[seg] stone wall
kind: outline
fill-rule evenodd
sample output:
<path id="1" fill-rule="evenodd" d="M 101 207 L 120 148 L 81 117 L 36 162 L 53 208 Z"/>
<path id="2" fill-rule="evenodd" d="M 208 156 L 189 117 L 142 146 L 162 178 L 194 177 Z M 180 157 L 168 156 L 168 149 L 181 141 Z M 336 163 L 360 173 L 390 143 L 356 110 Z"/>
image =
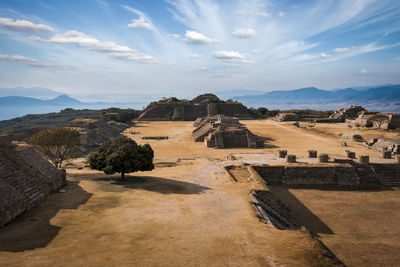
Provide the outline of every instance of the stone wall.
<path id="1" fill-rule="evenodd" d="M 380 188 L 383 186 L 400 186 L 400 164 L 360 164 L 353 162 L 352 164 L 348 164 L 317 166 L 304 165 L 292 166 L 251 166 L 268 185 L 280 184 L 279 185 L 307 187 L 341 187 L 357 189 L 360 188 Z"/>
<path id="2" fill-rule="evenodd" d="M 312 166 L 305 165 L 301 166 L 252 166 L 268 184 L 279 184 L 291 186 L 328 186 L 359 187 L 360 180 L 355 170 L 352 166 Z"/>
<path id="3" fill-rule="evenodd" d="M 51 192 L 55 191 L 66 182 L 66 178 L 65 170 L 58 170 L 50 163 L 42 157 L 30 147 L 16 147 L 2 143 L 0 147 L 0 227 L 4 225 L 26 210 L 32 207 L 47 197 Z"/>

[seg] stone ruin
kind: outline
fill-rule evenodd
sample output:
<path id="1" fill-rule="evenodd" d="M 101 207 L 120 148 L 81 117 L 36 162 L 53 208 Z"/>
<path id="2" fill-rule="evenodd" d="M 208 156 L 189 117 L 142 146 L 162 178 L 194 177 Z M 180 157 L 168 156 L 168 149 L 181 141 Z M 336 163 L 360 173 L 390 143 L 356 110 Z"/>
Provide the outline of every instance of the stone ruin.
<path id="1" fill-rule="evenodd" d="M 197 128 L 192 133 L 195 142 L 204 142 L 207 147 L 221 148 L 244 147 L 254 148 L 261 147 L 264 145 L 263 141 L 258 139 L 257 136 L 250 132 L 244 124 L 241 124 L 237 118 L 218 115 L 212 117 L 197 119 L 194 124 Z"/>
<path id="2" fill-rule="evenodd" d="M 180 100 L 173 97 L 161 100 L 157 102 L 153 102 L 147 106 L 137 120 L 144 121 L 193 121 L 200 117 L 205 117 L 214 116 L 220 114 L 227 116 L 237 117 L 241 119 L 253 119 L 252 115 L 250 114 L 245 106 L 237 102 L 223 101 L 213 94 L 203 94 L 205 95 L 200 95 L 191 100 Z"/>
<path id="3" fill-rule="evenodd" d="M 360 112 L 365 111 L 367 111 L 361 106 L 356 106 L 352 105 L 348 107 L 347 107 L 337 110 L 331 115 L 330 114 L 330 119 L 337 120 L 335 121 L 341 122 L 345 122 L 346 119 L 353 119 L 357 117 Z"/>
<path id="4" fill-rule="evenodd" d="M 9 140 L 5 138 L 0 138 L 0 145 L 0 228 L 25 211 L 31 208 L 46 198 L 50 193 L 55 191 L 66 183 L 66 174 L 65 170 L 60 170 L 43 158 L 31 147 L 18 147 L 11 144 Z"/>
<path id="5" fill-rule="evenodd" d="M 351 121 L 350 120 L 350 124 L 354 127 L 374 127 L 382 129 L 388 129 L 392 130 L 395 129 L 400 128 L 400 114 L 382 113 L 376 113 L 362 112 L 358 117 Z M 386 119 L 381 122 L 373 119 L 375 115 L 379 115 L 386 116 L 387 119 Z"/>
<path id="6" fill-rule="evenodd" d="M 274 117 L 274 120 L 281 122 L 286 121 L 299 121 L 303 119 L 295 113 L 280 113 Z"/>
<path id="7" fill-rule="evenodd" d="M 388 151 L 392 153 L 393 154 L 400 154 L 400 141 L 399 139 L 385 138 L 372 138 L 365 144 L 369 147 L 381 152 Z"/>
<path id="8" fill-rule="evenodd" d="M 118 137 L 122 131 L 131 126 L 121 122 L 111 121 L 105 122 L 107 121 L 101 119 L 87 118 L 80 118 L 74 120 L 69 123 L 69 127 L 76 129 L 80 132 L 81 136 L 80 135 L 81 148 L 82 154 L 85 155 L 89 153 L 98 149 L 101 145 L 110 140 Z"/>

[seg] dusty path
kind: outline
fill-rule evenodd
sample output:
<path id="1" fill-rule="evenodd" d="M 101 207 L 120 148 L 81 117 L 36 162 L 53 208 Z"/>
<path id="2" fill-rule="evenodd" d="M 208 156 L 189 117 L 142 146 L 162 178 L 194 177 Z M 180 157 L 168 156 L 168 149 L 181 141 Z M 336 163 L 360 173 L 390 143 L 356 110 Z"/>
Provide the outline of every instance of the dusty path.
<path id="1" fill-rule="evenodd" d="M 221 150 L 205 148 L 202 143 L 196 143 L 191 140 L 192 122 L 161 122 L 143 123 L 127 131 L 127 135 L 142 143 L 141 136 L 152 135 L 170 135 L 169 140 L 149 141 L 155 151 L 157 166 L 155 170 L 128 176 L 128 181 L 123 183 L 116 182 L 102 173 L 86 169 L 80 170 L 73 168 L 67 170 L 69 183 L 66 188 L 67 192 L 53 194 L 49 199 L 0 230 L 0 265 L 10 266 L 217 266 L 328 266 L 333 263 L 317 242 L 305 231 L 282 231 L 271 228 L 260 222 L 250 204 L 249 191 L 263 186 L 255 182 L 233 182 L 222 169 L 227 155 L 238 154 L 238 162 L 256 161 L 262 163 L 271 160 L 271 154 L 281 147 L 302 155 L 309 149 L 316 148 L 343 154 L 343 149 L 330 139 L 305 137 L 296 129 L 288 129 L 267 121 L 245 121 L 253 132 L 269 138 L 273 148 L 255 149 L 229 149 Z M 362 153 L 371 152 L 359 147 Z M 129 135 L 133 130 L 140 134 Z M 289 140 L 296 137 L 295 141 Z"/>

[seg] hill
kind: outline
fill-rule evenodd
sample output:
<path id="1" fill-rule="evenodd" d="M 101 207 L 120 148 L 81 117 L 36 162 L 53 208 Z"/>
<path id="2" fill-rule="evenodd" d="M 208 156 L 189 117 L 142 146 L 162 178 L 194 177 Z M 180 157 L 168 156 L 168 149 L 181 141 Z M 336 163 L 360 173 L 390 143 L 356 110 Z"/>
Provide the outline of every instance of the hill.
<path id="1" fill-rule="evenodd" d="M 286 109 L 299 108 L 332 109 L 336 109 L 344 106 L 353 105 L 361 105 L 370 110 L 392 112 L 400 112 L 400 85 L 386 85 L 371 88 L 365 87 L 361 89 L 358 87 L 331 91 L 319 89 L 314 87 L 283 91 L 272 91 L 264 94 L 256 95 L 236 96 L 232 98 L 237 100 L 248 106 L 258 107 L 263 106 L 270 108 Z"/>

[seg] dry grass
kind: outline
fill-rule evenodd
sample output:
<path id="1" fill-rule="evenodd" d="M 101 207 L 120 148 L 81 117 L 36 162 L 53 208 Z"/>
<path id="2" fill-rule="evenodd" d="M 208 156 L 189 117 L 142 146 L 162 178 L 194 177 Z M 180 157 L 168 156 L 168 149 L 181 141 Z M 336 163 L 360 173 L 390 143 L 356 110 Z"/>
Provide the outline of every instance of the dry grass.
<path id="1" fill-rule="evenodd" d="M 246 161 L 264 163 L 278 161 L 271 156 L 281 148 L 305 157 L 308 149 L 316 149 L 321 152 L 345 155 L 345 148 L 340 146 L 340 139 L 268 120 L 244 121 L 251 131 L 265 138 L 272 148 L 254 149 L 212 149 L 204 147 L 204 143 L 196 143 L 191 140 L 192 122 L 139 122 L 138 126 L 127 130 L 125 134 L 141 143 L 150 143 L 155 152 L 155 171 L 139 173 L 128 176 L 128 181 L 123 183 L 113 180 L 119 175 L 111 176 L 85 168 L 79 171 L 72 163 L 67 170 L 69 183 L 66 193 L 57 193 L 4 228 L 0 229 L 0 264 L 6 266 L 119 266 L 123 265 L 156 266 L 281 266 L 328 266 L 334 264 L 317 241 L 311 238 L 306 231 L 282 231 L 271 228 L 258 221 L 247 193 L 261 185 L 254 181 L 245 180 L 246 169 L 239 171 L 244 181 L 238 183 L 231 180 L 222 168 L 227 165 L 242 163 Z M 350 218 L 352 210 L 362 203 L 362 198 L 357 200 L 351 206 L 352 194 L 340 200 L 320 202 L 318 193 L 309 195 L 292 192 L 334 231 L 335 235 L 323 238 L 340 258 L 347 259 L 344 251 L 352 244 L 347 241 L 352 239 L 350 231 L 336 221 L 329 211 L 338 207 L 333 204 L 340 204 L 348 209 L 345 214 Z M 397 199 L 398 191 L 383 191 L 378 197 L 383 204 L 388 200 Z M 353 151 L 375 157 L 379 154 L 356 144 L 350 144 Z M 168 135 L 169 140 L 141 140 L 141 136 Z M 228 154 L 235 154 L 237 161 L 226 161 Z M 387 240 L 376 238 L 376 245 L 385 244 Z M 322 212 L 317 208 L 323 205 L 329 208 Z M 370 238 L 375 238 L 376 231 L 371 231 Z M 392 194 L 393 198 L 386 198 L 386 194 Z M 380 207 L 392 207 L 387 203 Z M 361 220 L 352 227 L 361 224 Z M 133 131 L 140 133 L 132 135 Z"/>

